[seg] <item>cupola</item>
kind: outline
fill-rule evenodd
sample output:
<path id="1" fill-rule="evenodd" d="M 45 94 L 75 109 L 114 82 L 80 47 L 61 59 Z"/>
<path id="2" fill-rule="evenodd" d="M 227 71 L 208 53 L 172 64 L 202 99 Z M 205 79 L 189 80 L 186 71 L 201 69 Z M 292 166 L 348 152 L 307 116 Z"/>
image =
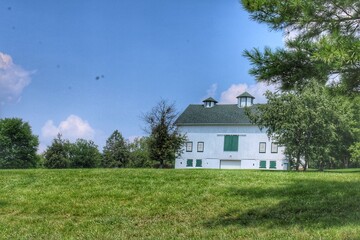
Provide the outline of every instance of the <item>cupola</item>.
<path id="1" fill-rule="evenodd" d="M 253 105 L 253 100 L 256 98 L 254 97 L 247 92 L 245 92 L 243 93 L 237 97 L 238 101 L 238 106 L 239 108 L 248 107 Z"/>
<path id="2" fill-rule="evenodd" d="M 208 98 L 203 101 L 205 109 L 206 108 L 210 108 L 216 105 L 217 101 L 214 99 L 210 97 Z"/>

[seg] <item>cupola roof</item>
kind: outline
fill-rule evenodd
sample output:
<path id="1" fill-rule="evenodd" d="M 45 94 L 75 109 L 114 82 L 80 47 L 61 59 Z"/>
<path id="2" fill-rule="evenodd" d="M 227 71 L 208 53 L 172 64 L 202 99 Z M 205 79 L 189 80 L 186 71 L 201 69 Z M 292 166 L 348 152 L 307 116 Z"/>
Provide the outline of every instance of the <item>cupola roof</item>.
<path id="1" fill-rule="evenodd" d="M 241 94 L 236 98 L 249 97 L 254 99 L 256 98 L 247 92 L 245 92 Z"/>
<path id="2" fill-rule="evenodd" d="M 217 101 L 211 97 L 208 98 L 202 101 L 205 102 L 212 102 L 217 103 Z"/>

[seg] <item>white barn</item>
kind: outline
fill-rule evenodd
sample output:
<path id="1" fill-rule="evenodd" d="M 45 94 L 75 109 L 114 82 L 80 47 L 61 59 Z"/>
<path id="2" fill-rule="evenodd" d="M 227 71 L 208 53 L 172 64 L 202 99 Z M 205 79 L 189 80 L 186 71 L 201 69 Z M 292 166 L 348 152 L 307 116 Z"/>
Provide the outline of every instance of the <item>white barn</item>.
<path id="1" fill-rule="evenodd" d="M 280 146 L 267 137 L 265 130 L 260 130 L 258 126 L 251 124 L 244 112 L 244 107 L 255 108 L 254 99 L 255 98 L 246 92 L 237 97 L 239 103 L 235 104 L 218 104 L 213 98 L 209 98 L 203 101 L 204 104 L 190 104 L 175 122 L 181 133 L 187 134 L 187 140 L 181 156 L 176 159 L 175 168 L 203 168 L 226 169 L 263 169 L 284 170 L 288 170 L 288 161 L 284 154 L 284 148 Z"/>

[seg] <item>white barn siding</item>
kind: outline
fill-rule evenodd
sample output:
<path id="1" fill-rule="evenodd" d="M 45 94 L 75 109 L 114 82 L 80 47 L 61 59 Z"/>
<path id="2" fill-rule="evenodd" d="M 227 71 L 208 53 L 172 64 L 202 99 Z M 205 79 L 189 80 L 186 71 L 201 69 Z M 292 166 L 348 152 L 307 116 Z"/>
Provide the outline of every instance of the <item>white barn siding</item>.
<path id="1" fill-rule="evenodd" d="M 190 168 L 187 164 L 187 159 L 192 159 L 194 163 L 192 167 L 195 167 L 195 163 L 196 159 L 202 160 L 202 164 L 201 168 L 232 168 L 253 169 L 259 169 L 261 160 L 266 160 L 266 169 L 270 169 L 270 161 L 276 161 L 276 169 L 281 170 L 286 169 L 286 161 L 283 153 L 284 149 L 283 147 L 278 147 L 278 153 L 271 153 L 271 145 L 272 141 L 267 137 L 266 133 L 260 130 L 257 126 L 251 125 L 244 125 L 242 126 L 180 126 L 179 130 L 187 136 L 189 142 L 192 142 L 192 151 L 188 153 L 184 147 L 183 152 L 180 158 L 176 159 L 175 168 Z M 238 151 L 230 152 L 224 150 L 224 139 L 225 135 L 239 135 Z M 266 142 L 266 153 L 259 153 L 259 142 Z M 204 152 L 197 152 L 197 146 L 198 142 L 204 142 Z M 241 162 L 230 162 L 238 159 Z"/>

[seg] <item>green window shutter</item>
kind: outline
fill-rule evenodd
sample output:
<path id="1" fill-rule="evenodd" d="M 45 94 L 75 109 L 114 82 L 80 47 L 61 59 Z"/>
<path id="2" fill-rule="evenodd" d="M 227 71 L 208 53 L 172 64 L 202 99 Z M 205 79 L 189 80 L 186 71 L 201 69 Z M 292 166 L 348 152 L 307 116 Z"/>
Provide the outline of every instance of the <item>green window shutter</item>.
<path id="1" fill-rule="evenodd" d="M 233 146 L 233 151 L 238 151 L 238 145 L 239 137 L 237 136 L 233 136 L 233 144 L 232 148 Z"/>
<path id="2" fill-rule="evenodd" d="M 202 160 L 200 159 L 196 159 L 196 167 L 202 167 Z"/>
<path id="3" fill-rule="evenodd" d="M 235 135 L 225 135 L 224 138 L 224 151 L 238 151 L 238 146 L 239 136 Z"/>
<path id="4" fill-rule="evenodd" d="M 193 167 L 193 160 L 191 159 L 187 159 L 187 162 L 186 167 Z"/>
<path id="5" fill-rule="evenodd" d="M 260 168 L 266 168 L 266 161 L 262 160 L 261 162 L 260 160 Z"/>
<path id="6" fill-rule="evenodd" d="M 275 169 L 276 169 L 276 161 L 270 161 L 270 168 Z"/>

